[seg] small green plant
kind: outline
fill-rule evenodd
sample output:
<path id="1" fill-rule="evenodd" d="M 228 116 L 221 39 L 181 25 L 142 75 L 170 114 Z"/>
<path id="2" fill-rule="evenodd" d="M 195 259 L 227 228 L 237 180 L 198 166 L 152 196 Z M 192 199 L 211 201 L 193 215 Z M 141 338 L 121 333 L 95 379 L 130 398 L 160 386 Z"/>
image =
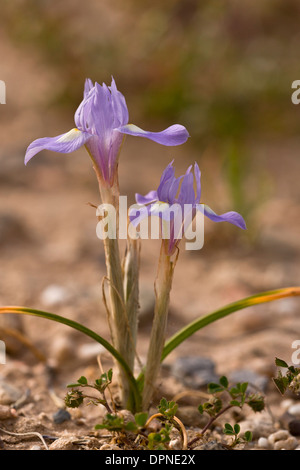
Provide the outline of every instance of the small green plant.
<path id="1" fill-rule="evenodd" d="M 178 406 L 176 402 L 172 401 L 167 401 L 166 398 L 162 398 L 159 405 L 158 406 L 158 410 L 163 416 L 169 420 L 171 420 L 175 416 L 178 409 Z"/>
<path id="2" fill-rule="evenodd" d="M 238 383 L 231 387 L 229 386 L 229 382 L 226 376 L 222 376 L 219 380 L 219 383 L 212 383 L 208 384 L 208 393 L 211 394 L 211 398 L 198 406 L 198 411 L 202 414 L 206 413 L 209 417 L 208 422 L 202 430 L 200 434 L 189 443 L 190 446 L 203 437 L 206 432 L 218 418 L 229 410 L 234 407 L 238 407 L 242 409 L 244 405 L 248 405 L 254 412 L 260 412 L 265 408 L 264 397 L 258 393 L 248 393 L 248 382 Z M 229 431 L 235 438 L 234 445 L 242 441 L 247 442 L 251 441 L 251 434 L 248 430 L 243 437 L 244 438 L 238 437 L 240 431 L 238 425 L 231 426 L 228 422 L 224 429 L 228 431 L 224 434 L 229 434 Z"/>
<path id="3" fill-rule="evenodd" d="M 171 432 L 174 427 L 178 427 L 176 420 L 175 414 L 179 406 L 173 401 L 169 402 L 164 398 L 162 398 L 158 406 L 158 413 L 154 414 L 152 417 L 148 418 L 148 413 L 143 412 L 137 413 L 133 416 L 133 420 L 127 421 L 123 414 L 117 413 L 115 414 L 107 413 L 101 424 L 96 424 L 95 429 L 106 429 L 106 430 L 117 434 L 120 441 L 128 442 L 134 433 L 135 439 L 139 439 L 139 446 L 146 449 L 153 450 L 165 450 L 170 449 L 168 445 L 171 439 Z M 160 430 L 156 432 L 151 432 L 149 429 L 149 425 L 152 419 L 157 417 L 160 417 L 162 421 L 162 426 Z"/>
<path id="4" fill-rule="evenodd" d="M 105 417 L 102 423 L 95 426 L 95 429 L 105 429 L 109 431 L 114 432 L 125 434 L 128 432 L 139 434 L 144 428 L 148 418 L 148 414 L 141 412 L 134 415 L 134 421 L 126 422 L 124 416 L 116 414 L 112 414 L 108 413 Z"/>
<path id="5" fill-rule="evenodd" d="M 148 449 L 151 450 L 165 450 L 169 448 L 168 443 L 169 445 L 170 439 L 171 441 L 170 433 L 172 430 L 173 426 L 169 423 L 165 423 L 164 427 L 158 432 L 154 433 L 154 432 L 149 434 L 148 437 Z"/>
<path id="6" fill-rule="evenodd" d="M 100 378 L 95 380 L 94 384 L 89 384 L 87 379 L 85 376 L 81 376 L 76 383 L 69 384 L 67 387 L 73 389 L 69 392 L 68 392 L 65 398 L 65 402 L 66 406 L 72 408 L 76 408 L 80 406 L 83 402 L 85 398 L 88 398 L 92 404 L 105 406 L 108 412 L 111 412 L 111 409 L 107 401 L 105 394 L 106 388 L 111 384 L 113 373 L 111 368 L 107 373 L 103 373 Z M 78 388 L 91 388 L 95 390 L 100 394 L 100 398 L 91 396 L 84 393 Z"/>
<path id="7" fill-rule="evenodd" d="M 276 378 L 272 378 L 277 388 L 282 395 L 288 390 L 296 394 L 300 394 L 300 368 L 295 368 L 294 366 L 290 366 L 283 360 L 275 357 L 275 362 L 276 366 L 283 369 L 287 369 L 285 375 L 283 373 L 279 368 Z"/>
<path id="8" fill-rule="evenodd" d="M 240 436 L 240 426 L 237 422 L 233 427 L 230 423 L 225 423 L 223 430 L 223 433 L 226 435 L 232 436 L 233 440 L 230 446 L 232 448 L 239 444 L 244 442 L 248 443 L 252 441 L 252 435 L 251 431 L 246 431 L 243 436 Z"/>

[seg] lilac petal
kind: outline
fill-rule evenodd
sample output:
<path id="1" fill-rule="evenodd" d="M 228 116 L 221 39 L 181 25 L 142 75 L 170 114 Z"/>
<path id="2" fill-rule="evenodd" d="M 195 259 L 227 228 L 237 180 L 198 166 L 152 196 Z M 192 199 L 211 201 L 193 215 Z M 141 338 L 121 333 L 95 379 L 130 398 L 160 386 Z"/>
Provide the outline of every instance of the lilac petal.
<path id="1" fill-rule="evenodd" d="M 92 81 L 89 78 L 85 80 L 84 93 L 84 97 L 85 99 L 88 95 L 90 91 L 94 86 Z"/>
<path id="2" fill-rule="evenodd" d="M 103 82 L 102 86 L 96 82 L 95 86 L 95 90 L 94 97 L 91 109 L 92 116 L 95 128 L 97 134 L 101 139 L 106 140 L 111 132 L 116 127 L 114 120 L 114 113 L 111 98 L 111 94 L 107 86 Z"/>
<path id="3" fill-rule="evenodd" d="M 85 132 L 82 132 L 75 128 L 64 134 L 60 135 L 56 137 L 47 137 L 38 139 L 31 143 L 27 149 L 25 157 L 25 166 L 31 158 L 38 153 L 43 150 L 49 150 L 61 153 L 69 153 L 74 151 L 78 149 L 85 144 L 91 135 Z"/>
<path id="4" fill-rule="evenodd" d="M 125 125 L 128 123 L 129 117 L 127 105 L 124 97 L 121 92 L 119 92 L 116 86 L 116 84 L 113 78 L 112 77 L 112 82 L 110 87 L 109 87 L 111 94 L 112 105 L 114 113 L 115 119 L 115 127 L 117 127 Z"/>
<path id="5" fill-rule="evenodd" d="M 246 229 L 246 225 L 244 220 L 243 218 L 239 213 L 232 211 L 224 213 L 225 214 L 218 215 L 211 209 L 206 205 L 200 205 L 198 210 L 203 210 L 205 216 L 206 216 L 210 219 L 215 222 L 221 222 L 225 221 L 237 226 L 238 227 L 244 230 Z M 201 209 L 201 206 L 203 206 L 203 209 Z"/>
<path id="6" fill-rule="evenodd" d="M 201 193 L 201 173 L 198 165 L 195 161 L 194 167 L 194 171 L 196 183 L 196 201 L 194 201 L 198 204 L 200 203 Z"/>
<path id="7" fill-rule="evenodd" d="M 193 184 L 194 180 L 194 175 L 190 172 L 191 168 L 190 166 L 189 168 L 184 176 L 180 189 L 178 200 L 179 204 L 183 205 L 188 204 L 193 205 L 195 202 L 195 196 Z"/>
<path id="8" fill-rule="evenodd" d="M 184 126 L 177 124 L 169 127 L 163 131 L 159 132 L 149 132 L 142 129 L 132 124 L 128 124 L 128 125 L 117 128 L 119 132 L 130 135 L 144 137 L 166 146 L 174 146 L 182 144 L 186 142 L 189 136 L 188 132 Z"/>
<path id="9" fill-rule="evenodd" d="M 169 187 L 168 200 L 171 204 L 174 203 L 175 203 L 180 183 L 183 177 L 182 176 L 178 178 L 174 178 L 172 182 Z"/>
<path id="10" fill-rule="evenodd" d="M 144 196 L 143 196 L 137 193 L 135 195 L 136 200 L 137 204 L 141 205 L 145 205 L 158 200 L 158 198 L 157 191 L 151 191 Z"/>
<path id="11" fill-rule="evenodd" d="M 160 181 L 159 186 L 159 190 L 163 188 L 164 184 L 169 180 L 171 179 L 175 179 L 175 174 L 173 166 L 174 159 L 171 163 L 169 163 L 163 172 Z"/>
<path id="12" fill-rule="evenodd" d="M 159 200 L 165 202 L 171 203 L 175 202 L 175 198 L 179 186 L 180 178 L 176 179 L 173 166 L 173 160 L 165 169 L 162 174 L 157 192 Z"/>

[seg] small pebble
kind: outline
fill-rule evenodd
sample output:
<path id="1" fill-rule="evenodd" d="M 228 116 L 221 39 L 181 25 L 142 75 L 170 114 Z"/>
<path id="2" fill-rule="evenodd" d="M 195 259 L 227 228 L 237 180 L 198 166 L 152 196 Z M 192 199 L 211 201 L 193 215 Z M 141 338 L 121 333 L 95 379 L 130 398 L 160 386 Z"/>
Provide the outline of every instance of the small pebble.
<path id="1" fill-rule="evenodd" d="M 125 409 L 124 410 L 120 410 L 118 413 L 119 416 L 124 418 L 124 423 L 127 424 L 129 422 L 135 422 L 135 419 L 132 413 L 129 411 Z"/>
<path id="2" fill-rule="evenodd" d="M 290 421 L 288 424 L 289 431 L 291 435 L 296 436 L 300 436 L 300 419 L 297 419 Z"/>
<path id="3" fill-rule="evenodd" d="M 33 445 L 30 449 L 30 450 L 34 450 L 34 451 L 38 450 L 42 450 L 42 448 L 41 447 L 37 445 Z"/>
<path id="4" fill-rule="evenodd" d="M 199 356 L 193 357 L 188 356 L 184 357 L 177 358 L 172 366 L 172 371 L 173 375 L 184 382 L 188 386 L 194 389 L 204 386 L 211 382 L 216 382 L 219 378 L 215 372 L 215 363 L 211 359 Z"/>
<path id="5" fill-rule="evenodd" d="M 69 300 L 70 298 L 70 293 L 65 287 L 58 285 L 53 284 L 46 287 L 43 291 L 40 298 L 41 302 L 46 306 L 55 306 L 65 302 Z"/>
<path id="6" fill-rule="evenodd" d="M 286 430 L 280 430 L 268 436 L 268 441 L 274 450 L 291 450 L 295 449 L 298 445 L 298 441 Z"/>
<path id="7" fill-rule="evenodd" d="M 75 348 L 74 344 L 68 335 L 59 336 L 55 337 L 51 345 L 51 357 L 55 360 L 54 364 L 56 367 L 60 365 L 65 363 L 73 358 L 74 358 L 75 352 L 74 354 Z"/>
<path id="8" fill-rule="evenodd" d="M 55 424 L 62 424 L 63 422 L 71 420 L 71 416 L 69 412 L 66 410 L 62 408 L 57 411 L 57 412 L 53 414 L 53 420 Z"/>
<path id="9" fill-rule="evenodd" d="M 171 439 L 169 443 L 169 448 L 172 450 L 181 450 L 182 448 L 182 444 L 181 439 L 177 438 L 173 439 Z"/>
<path id="10" fill-rule="evenodd" d="M 0 405 L 0 420 L 4 420 L 12 418 L 16 418 L 17 416 L 16 410 L 4 405 Z"/>
<path id="11" fill-rule="evenodd" d="M 50 450 L 72 450 L 74 449 L 74 445 L 73 442 L 77 440 L 75 437 L 60 437 L 52 443 L 49 447 Z"/>
<path id="12" fill-rule="evenodd" d="M 109 444 L 105 444 L 101 446 L 100 449 L 101 450 L 121 450 L 120 447 L 119 447 L 116 445 Z"/>
<path id="13" fill-rule="evenodd" d="M 202 415 L 200 414 L 195 406 L 179 406 L 176 415 L 183 423 L 186 426 L 200 427 L 200 428 L 204 427 L 207 422 L 208 419 L 206 415 Z"/>
<path id="14" fill-rule="evenodd" d="M 281 409 L 282 407 L 283 411 L 287 411 L 294 403 L 295 402 L 291 399 L 286 399 L 281 402 L 280 407 Z"/>
<path id="15" fill-rule="evenodd" d="M 288 408 L 288 413 L 293 416 L 300 416 L 300 404 L 298 403 L 299 404 L 294 404 Z"/>
<path id="16" fill-rule="evenodd" d="M 265 392 L 269 381 L 268 378 L 255 372 L 251 370 L 245 369 L 240 369 L 242 370 L 237 370 L 231 373 L 229 377 L 230 382 L 236 383 L 241 382 L 248 382 L 249 384 L 248 390 L 252 391 L 257 391 L 257 389 Z M 251 383 L 253 386 L 255 387 L 251 387 Z"/>
<path id="17" fill-rule="evenodd" d="M 268 449 L 270 446 L 267 438 L 265 437 L 260 437 L 258 440 L 258 447 L 264 449 Z"/>
<path id="18" fill-rule="evenodd" d="M 105 350 L 103 346 L 95 342 L 93 343 L 87 343 L 80 346 L 77 351 L 78 357 L 85 360 L 89 360 L 94 358 L 103 353 Z"/>
<path id="19" fill-rule="evenodd" d="M 239 423 L 241 431 L 241 435 L 247 431 L 251 431 L 253 435 L 253 439 L 258 439 L 261 437 L 267 437 L 275 431 L 274 424 L 269 416 L 265 414 L 264 416 L 258 415 L 248 419 Z"/>

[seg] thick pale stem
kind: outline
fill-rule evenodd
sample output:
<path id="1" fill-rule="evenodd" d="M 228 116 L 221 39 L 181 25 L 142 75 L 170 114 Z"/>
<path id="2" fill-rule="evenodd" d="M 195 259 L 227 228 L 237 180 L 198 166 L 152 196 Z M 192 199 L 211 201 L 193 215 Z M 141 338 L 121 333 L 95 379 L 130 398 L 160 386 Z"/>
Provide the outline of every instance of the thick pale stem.
<path id="1" fill-rule="evenodd" d="M 163 240 L 160 255 L 157 278 L 155 283 L 156 301 L 153 324 L 151 334 L 146 366 L 143 393 L 143 409 L 148 409 L 150 403 L 155 389 L 155 384 L 160 368 L 160 358 L 163 350 L 168 313 L 170 294 L 172 283 L 174 268 L 176 261 L 171 261 L 171 257 L 167 253 L 167 242 Z"/>
<path id="2" fill-rule="evenodd" d="M 126 339 L 129 344 L 126 344 L 127 350 L 127 360 L 130 367 L 134 370 L 134 365 L 136 349 L 137 330 L 138 324 L 139 296 L 139 277 L 140 255 L 140 241 L 129 238 L 124 262 L 124 291 L 126 311 L 130 335 L 127 335 Z"/>
<path id="3" fill-rule="evenodd" d="M 128 357 L 128 338 L 130 335 L 127 318 L 123 287 L 123 274 L 120 256 L 118 238 L 118 225 L 119 191 L 117 181 L 112 187 L 105 185 L 100 179 L 99 184 L 101 197 L 104 204 L 111 204 L 116 210 L 116 238 L 112 238 L 108 237 L 104 239 L 104 245 L 107 271 L 107 275 L 109 282 L 109 306 L 110 316 L 109 320 L 111 331 L 112 341 L 115 348 L 127 363 Z M 122 406 L 126 407 L 129 396 L 129 384 L 124 372 L 118 363 L 116 363 L 118 370 L 118 377 Z"/>

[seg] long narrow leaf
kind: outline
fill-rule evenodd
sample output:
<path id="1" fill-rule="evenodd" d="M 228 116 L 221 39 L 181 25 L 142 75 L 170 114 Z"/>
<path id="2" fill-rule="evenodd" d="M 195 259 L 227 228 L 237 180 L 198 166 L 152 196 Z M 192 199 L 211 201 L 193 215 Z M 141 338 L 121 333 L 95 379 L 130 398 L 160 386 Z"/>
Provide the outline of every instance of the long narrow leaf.
<path id="1" fill-rule="evenodd" d="M 300 287 L 291 287 L 289 288 L 285 288 L 264 292 L 251 296 L 230 304 L 207 315 L 199 318 L 183 328 L 170 338 L 166 343 L 162 353 L 161 362 L 179 345 L 197 331 L 206 326 L 239 310 L 256 305 L 288 297 L 296 296 L 300 296 Z"/>
<path id="2" fill-rule="evenodd" d="M 114 347 L 107 341 L 95 332 L 81 324 L 67 318 L 51 313 L 39 310 L 24 307 L 12 306 L 7 307 L 0 307 L 0 314 L 9 313 L 28 315 L 35 316 L 43 318 L 64 324 L 83 333 L 96 341 L 102 345 L 106 350 L 110 352 L 115 359 L 119 362 L 127 376 L 131 388 L 134 396 L 136 409 L 140 409 L 140 397 L 136 381 L 128 365 L 122 357 Z"/>

